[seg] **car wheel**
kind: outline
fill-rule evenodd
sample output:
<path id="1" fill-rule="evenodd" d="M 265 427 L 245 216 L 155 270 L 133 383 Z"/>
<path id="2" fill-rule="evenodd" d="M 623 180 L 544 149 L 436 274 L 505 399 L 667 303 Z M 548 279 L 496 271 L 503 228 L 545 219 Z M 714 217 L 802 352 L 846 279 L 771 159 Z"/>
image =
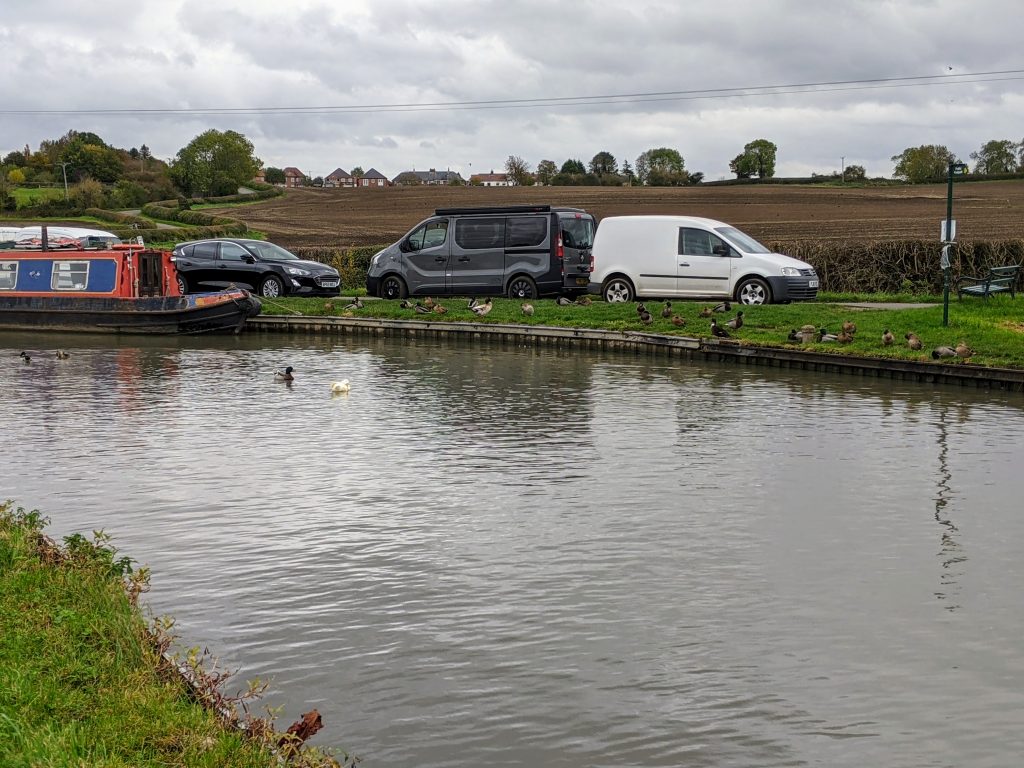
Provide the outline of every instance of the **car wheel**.
<path id="1" fill-rule="evenodd" d="M 632 284 L 628 279 L 621 277 L 614 277 L 605 281 L 602 290 L 602 295 L 605 301 L 611 303 L 616 303 L 631 302 L 635 297 L 635 290 Z"/>
<path id="2" fill-rule="evenodd" d="M 508 285 L 507 296 L 511 299 L 529 299 L 536 298 L 537 294 L 537 287 L 535 281 L 528 276 L 520 275 L 512 279 Z"/>
<path id="3" fill-rule="evenodd" d="M 284 286 L 280 278 L 274 275 L 268 275 L 261 282 L 259 290 L 261 296 L 269 298 L 277 298 L 282 296 L 284 292 Z"/>
<path id="4" fill-rule="evenodd" d="M 189 292 L 189 285 L 187 280 L 182 274 L 178 273 L 176 277 L 177 286 L 181 295 L 187 295 Z"/>
<path id="5" fill-rule="evenodd" d="M 735 297 L 738 302 L 745 305 L 759 305 L 771 303 L 771 291 L 769 285 L 763 280 L 759 278 L 748 278 L 740 283 L 737 288 Z"/>
<path id="6" fill-rule="evenodd" d="M 406 286 L 402 278 L 396 275 L 387 275 L 381 282 L 379 290 L 379 298 L 392 300 L 406 298 L 408 294 Z"/>

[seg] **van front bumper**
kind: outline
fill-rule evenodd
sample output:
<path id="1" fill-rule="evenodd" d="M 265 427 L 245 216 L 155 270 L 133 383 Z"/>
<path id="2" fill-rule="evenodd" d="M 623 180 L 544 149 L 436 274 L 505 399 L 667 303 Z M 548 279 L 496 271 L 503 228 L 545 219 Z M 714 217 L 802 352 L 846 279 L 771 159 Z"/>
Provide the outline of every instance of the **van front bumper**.
<path id="1" fill-rule="evenodd" d="M 772 301 L 777 302 L 815 300 L 819 289 L 819 278 L 815 276 L 783 277 L 766 277 L 772 291 Z"/>
<path id="2" fill-rule="evenodd" d="M 379 277 L 367 275 L 366 283 L 367 295 L 370 296 L 377 296 L 379 288 L 380 281 Z"/>

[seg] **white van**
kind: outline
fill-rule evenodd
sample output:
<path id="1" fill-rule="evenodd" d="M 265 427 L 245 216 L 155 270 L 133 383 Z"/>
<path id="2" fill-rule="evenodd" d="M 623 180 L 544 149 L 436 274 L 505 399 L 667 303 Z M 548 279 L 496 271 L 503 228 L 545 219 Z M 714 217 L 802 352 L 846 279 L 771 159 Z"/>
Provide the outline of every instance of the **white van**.
<path id="1" fill-rule="evenodd" d="M 706 218 L 666 215 L 609 216 L 600 221 L 593 245 L 594 272 L 591 277 L 590 292 L 600 294 L 607 302 L 627 302 L 639 298 L 683 297 L 729 299 L 752 305 L 815 299 L 819 285 L 818 277 L 812 265 L 769 250 L 750 236 L 726 223 Z"/>

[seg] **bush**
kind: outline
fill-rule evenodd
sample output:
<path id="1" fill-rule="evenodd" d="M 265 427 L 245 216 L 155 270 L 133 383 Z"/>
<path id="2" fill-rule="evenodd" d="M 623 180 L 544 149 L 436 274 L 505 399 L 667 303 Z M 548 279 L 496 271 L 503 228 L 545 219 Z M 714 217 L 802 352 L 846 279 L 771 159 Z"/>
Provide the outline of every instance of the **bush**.
<path id="1" fill-rule="evenodd" d="M 385 245 L 343 248 L 321 247 L 308 247 L 289 249 L 301 258 L 331 265 L 338 270 L 343 288 L 347 289 L 364 288 L 366 283 L 366 277 L 372 257 Z"/>
<path id="2" fill-rule="evenodd" d="M 69 198 L 72 203 L 78 207 L 83 208 L 102 208 L 106 206 L 107 200 L 107 195 L 103 184 L 93 179 L 86 179 L 72 187 L 69 192 Z"/>

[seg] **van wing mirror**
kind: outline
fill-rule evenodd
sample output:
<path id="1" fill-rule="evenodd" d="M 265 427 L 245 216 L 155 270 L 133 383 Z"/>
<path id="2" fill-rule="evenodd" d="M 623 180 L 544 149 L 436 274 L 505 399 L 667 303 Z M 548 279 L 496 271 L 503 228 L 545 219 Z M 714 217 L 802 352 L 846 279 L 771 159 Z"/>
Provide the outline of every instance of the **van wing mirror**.
<path id="1" fill-rule="evenodd" d="M 403 253 L 409 253 L 412 249 L 410 241 L 408 239 L 404 239 L 399 242 L 399 250 Z"/>
<path id="2" fill-rule="evenodd" d="M 732 250 L 729 245 L 724 244 L 720 244 L 714 246 L 712 250 L 713 254 L 723 256 L 731 256 Z"/>

